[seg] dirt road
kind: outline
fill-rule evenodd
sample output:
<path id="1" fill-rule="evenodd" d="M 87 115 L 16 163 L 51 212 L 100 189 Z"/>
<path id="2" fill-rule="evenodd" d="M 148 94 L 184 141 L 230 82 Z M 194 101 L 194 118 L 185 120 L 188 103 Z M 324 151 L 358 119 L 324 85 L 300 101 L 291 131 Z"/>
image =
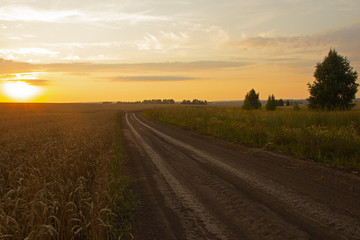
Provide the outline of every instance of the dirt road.
<path id="1" fill-rule="evenodd" d="M 248 148 L 196 135 L 174 127 L 148 121 L 138 113 L 128 113 L 123 118 L 123 131 L 124 143 L 129 157 L 128 166 L 131 173 L 137 181 L 135 190 L 144 204 L 136 215 L 138 222 L 136 239 L 327 239 L 360 239 L 360 177 L 325 167 L 314 163 L 257 149 Z"/>

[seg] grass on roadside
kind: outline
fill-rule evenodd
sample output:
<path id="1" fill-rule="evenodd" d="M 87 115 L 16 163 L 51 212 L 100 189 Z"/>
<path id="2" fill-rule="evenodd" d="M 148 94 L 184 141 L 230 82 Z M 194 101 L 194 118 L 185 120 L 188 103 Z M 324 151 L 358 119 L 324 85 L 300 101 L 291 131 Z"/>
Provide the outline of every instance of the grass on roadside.
<path id="1" fill-rule="evenodd" d="M 116 213 L 116 214 L 112 220 L 113 230 L 113 234 L 120 239 L 134 239 L 134 234 L 133 236 L 134 228 L 134 212 L 138 206 L 139 202 L 135 195 L 133 194 L 132 189 L 133 180 L 128 176 L 124 174 L 123 165 L 126 158 L 123 147 L 121 131 L 121 119 L 123 112 L 119 112 L 117 115 L 116 122 L 117 122 L 116 131 L 115 158 L 113 163 L 112 176 L 112 182 L 110 191 L 112 198 L 111 210 Z"/>
<path id="2" fill-rule="evenodd" d="M 318 112 L 305 110 L 295 111 L 288 109 L 279 109 L 273 112 L 262 110 L 248 111 L 233 107 L 178 107 L 176 108 L 164 108 L 150 109 L 143 112 L 146 117 L 156 120 L 176 125 L 197 132 L 210 135 L 228 140 L 235 141 L 252 146 L 265 147 L 279 151 L 293 154 L 297 156 L 308 158 L 334 166 L 350 168 L 360 170 L 360 110 L 336 112 Z"/>

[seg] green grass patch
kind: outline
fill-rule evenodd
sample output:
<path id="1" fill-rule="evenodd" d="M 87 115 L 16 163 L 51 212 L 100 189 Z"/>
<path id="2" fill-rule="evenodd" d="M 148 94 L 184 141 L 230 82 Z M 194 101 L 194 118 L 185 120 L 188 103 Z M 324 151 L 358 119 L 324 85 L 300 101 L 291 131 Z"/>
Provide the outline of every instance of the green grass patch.
<path id="1" fill-rule="evenodd" d="M 281 109 L 271 112 L 263 110 L 246 111 L 236 107 L 177 107 L 175 108 L 157 108 L 144 111 L 143 115 L 151 119 L 176 125 L 192 131 L 246 144 L 251 146 L 262 147 L 266 147 L 274 150 L 293 154 L 300 157 L 310 158 L 316 161 L 339 167 L 343 167 L 360 170 L 360 110 L 333 112 L 320 112 L 305 110 L 295 111 L 288 109 Z"/>
<path id="2" fill-rule="evenodd" d="M 113 226 L 109 236 L 110 239 L 134 239 L 134 234 L 133 236 L 134 228 L 134 213 L 138 205 L 138 200 L 135 195 L 132 191 L 132 187 L 133 183 L 132 179 L 124 173 L 123 164 L 126 157 L 123 147 L 121 131 L 121 117 L 124 112 L 119 112 L 116 119 L 117 123 L 116 128 L 116 134 L 115 155 L 113 163 L 112 180 L 110 192 L 112 201 L 110 209 L 115 213 L 111 221 L 112 225 Z"/>

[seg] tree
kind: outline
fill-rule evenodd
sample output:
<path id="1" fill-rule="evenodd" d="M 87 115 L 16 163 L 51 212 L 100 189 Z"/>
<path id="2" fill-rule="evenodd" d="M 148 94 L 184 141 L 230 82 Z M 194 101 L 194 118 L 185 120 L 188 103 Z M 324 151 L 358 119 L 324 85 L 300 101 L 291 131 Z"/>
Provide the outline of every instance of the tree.
<path id="1" fill-rule="evenodd" d="M 325 110 L 345 110 L 350 109 L 354 106 L 353 101 L 359 85 L 356 82 L 358 76 L 357 72 L 353 70 L 347 58 L 340 55 L 334 50 L 331 49 L 326 57 L 325 57 L 323 62 L 317 64 L 314 74 L 315 80 L 313 84 L 308 83 L 308 85 L 310 96 L 307 100 L 309 101 L 309 108 Z"/>
<path id="2" fill-rule="evenodd" d="M 266 110 L 270 111 L 274 111 L 275 110 L 277 105 L 277 101 L 274 96 L 274 95 L 269 96 L 271 95 L 269 95 L 266 105 Z"/>
<path id="3" fill-rule="evenodd" d="M 284 100 L 282 99 L 280 99 L 276 101 L 277 104 L 275 105 L 280 106 L 284 106 Z"/>
<path id="4" fill-rule="evenodd" d="M 252 89 L 246 94 L 245 98 L 244 103 L 242 107 L 244 109 L 248 110 L 257 109 L 261 107 L 261 103 L 259 99 L 259 93 L 256 93 L 254 89 Z"/>

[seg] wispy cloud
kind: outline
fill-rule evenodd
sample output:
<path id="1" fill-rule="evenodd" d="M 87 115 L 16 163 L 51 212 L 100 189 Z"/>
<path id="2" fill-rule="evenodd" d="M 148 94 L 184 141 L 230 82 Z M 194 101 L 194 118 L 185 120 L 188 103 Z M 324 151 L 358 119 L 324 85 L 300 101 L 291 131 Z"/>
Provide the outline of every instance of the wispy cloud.
<path id="1" fill-rule="evenodd" d="M 108 42 L 110 41 L 105 41 L 103 42 L 69 42 L 63 43 L 65 42 L 53 43 L 43 43 L 40 45 L 47 47 L 66 48 L 79 48 L 83 49 L 93 47 L 119 47 L 124 45 L 125 43 L 121 41 L 116 41 Z"/>
<path id="2" fill-rule="evenodd" d="M 58 51 L 55 51 L 43 48 L 16 48 L 14 49 L 0 49 L 0 53 L 1 55 L 5 55 L 9 60 L 9 58 L 13 58 L 16 56 L 30 56 L 34 57 L 39 56 L 46 56 L 44 55 L 56 57 L 59 53 Z"/>
<path id="3" fill-rule="evenodd" d="M 41 22 L 57 22 L 73 19 L 80 18 L 82 14 L 80 12 L 73 10 L 64 11 L 44 10 L 32 8 L 24 5 L 8 5 L 0 8 L 0 20 L 7 21 L 19 21 L 30 22 L 34 21 Z"/>
<path id="4" fill-rule="evenodd" d="M 221 27 L 213 25 L 206 24 L 194 23 L 183 21 L 175 22 L 177 21 L 173 22 L 174 30 L 162 30 L 150 33 L 148 31 L 145 35 L 142 40 L 136 41 L 136 44 L 139 50 L 153 50 L 158 52 L 160 51 L 166 53 L 170 50 L 174 50 L 179 49 L 184 50 L 188 50 L 188 53 L 192 52 L 196 49 L 216 49 L 220 47 L 229 40 L 229 33 Z"/>
<path id="5" fill-rule="evenodd" d="M 251 64 L 248 62 L 244 62 L 236 61 L 238 62 L 226 61 L 197 61 L 195 62 L 176 62 L 154 63 L 147 63 L 125 64 L 104 64 L 82 63 L 74 63 L 42 64 L 34 65 L 34 67 L 43 70 L 41 71 L 56 72 L 114 72 L 125 71 L 134 72 L 143 71 L 149 72 L 166 71 L 170 72 L 175 71 L 205 70 L 215 69 L 234 68 L 238 68 Z"/>
<path id="6" fill-rule="evenodd" d="M 29 85 L 38 86 L 45 86 L 49 85 L 49 80 L 39 79 L 15 79 L 11 80 L 3 80 L 6 82 L 15 82 L 19 81 L 28 83 Z M 0 78 L 1 80 L 1 76 Z"/>
<path id="7" fill-rule="evenodd" d="M 20 81 L 25 82 L 31 85 L 38 86 L 42 86 L 49 85 L 49 81 L 44 79 L 39 79 L 39 76 L 44 73 L 38 72 L 25 72 L 21 73 L 16 73 L 0 74 L 0 80 L 7 82 L 13 82 Z M 1 63 L 0 65 L 1 67 Z"/>
<path id="8" fill-rule="evenodd" d="M 38 86 L 44 86 L 49 85 L 49 80 L 39 79 L 24 79 L 26 80 L 22 80 L 24 81 L 31 85 Z"/>
<path id="9" fill-rule="evenodd" d="M 297 52 L 305 53 L 308 51 L 316 52 L 320 49 L 326 48 L 327 51 L 330 48 L 340 48 L 347 52 L 347 54 L 356 55 L 360 55 L 360 23 L 358 23 L 349 27 L 322 32 L 312 35 L 303 35 L 287 37 L 279 36 L 277 37 L 261 36 L 245 38 L 238 41 L 230 41 L 227 45 L 243 50 L 253 49 L 258 50 L 263 50 L 271 54 L 277 53 L 282 54 L 286 52 L 290 53 Z"/>
<path id="10" fill-rule="evenodd" d="M 114 77 L 110 78 L 110 80 L 115 81 L 128 81 L 133 82 L 131 81 L 138 82 L 152 82 L 157 81 L 162 82 L 162 81 L 166 82 L 179 81 L 193 80 L 198 79 L 200 78 L 193 77 L 175 76 L 116 76 L 118 77 Z"/>
<path id="11" fill-rule="evenodd" d="M 141 71 L 144 72 L 156 72 L 160 71 L 167 72 L 177 72 L 197 70 L 225 69 L 234 68 L 240 68 L 250 64 L 250 62 L 234 61 L 207 61 L 185 62 L 175 62 L 153 63 L 113 64 L 78 63 L 64 63 L 42 64 L 34 64 L 1 59 L 0 57 L 0 68 L 3 74 L 29 72 L 65 72 L 69 73 L 96 72 L 108 73 L 115 72 L 130 72 L 132 73 Z"/>
<path id="12" fill-rule="evenodd" d="M 148 22 L 165 21 L 170 18 L 163 16 L 158 16 L 150 15 L 150 11 L 145 11 L 133 13 L 121 13 L 109 11 L 105 12 L 95 12 L 75 10 L 53 10 L 39 9 L 31 7 L 24 5 L 7 5 L 0 8 L 0 20 L 13 22 L 17 21 L 24 22 L 37 22 L 60 23 L 98 23 L 121 22 L 129 22 L 134 24 L 144 22 Z"/>

